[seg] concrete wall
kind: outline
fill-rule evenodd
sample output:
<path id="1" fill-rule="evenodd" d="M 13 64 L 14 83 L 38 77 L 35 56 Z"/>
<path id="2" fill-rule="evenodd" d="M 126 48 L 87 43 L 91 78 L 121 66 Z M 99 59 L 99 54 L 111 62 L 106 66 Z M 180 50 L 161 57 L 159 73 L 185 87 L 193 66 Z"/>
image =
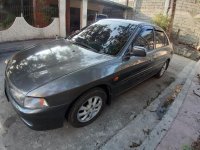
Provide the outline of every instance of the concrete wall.
<path id="1" fill-rule="evenodd" d="M 177 4 L 175 17 L 173 29 L 175 37 L 179 28 L 180 30 L 180 35 L 178 40 L 184 43 L 194 45 L 192 46 L 197 47 L 197 45 L 200 45 L 200 21 L 194 17 L 199 14 L 200 14 L 200 4 L 196 3 L 195 4 L 196 0 L 177 0 Z M 168 0 L 137 0 L 134 10 L 135 11 L 134 18 L 136 20 L 140 20 L 144 21 L 151 22 L 152 17 L 159 13 L 164 13 L 165 9 L 165 2 Z"/>
<path id="2" fill-rule="evenodd" d="M 200 4 L 195 3 L 195 0 L 178 0 L 175 17 L 174 24 L 174 30 L 175 34 L 180 28 L 180 33 L 179 40 L 182 42 L 193 45 L 196 47 L 198 45 L 200 45 L 200 20 L 196 19 L 195 18 L 196 15 L 200 14 Z"/>
<path id="3" fill-rule="evenodd" d="M 21 40 L 35 39 L 42 38 L 52 38 L 59 34 L 59 19 L 57 18 L 55 18 L 53 22 L 48 26 L 43 28 L 37 28 L 32 26 L 27 23 L 23 17 L 16 17 L 15 21 L 14 22 L 10 28 L 2 31 L 0 31 L 0 42 L 10 41 Z"/>
<path id="4" fill-rule="evenodd" d="M 134 18 L 135 20 L 144 21 L 150 22 L 152 17 L 156 15 L 156 14 L 163 13 L 164 8 L 165 4 L 165 0 L 136 0 L 135 4 L 134 13 L 135 11 Z"/>

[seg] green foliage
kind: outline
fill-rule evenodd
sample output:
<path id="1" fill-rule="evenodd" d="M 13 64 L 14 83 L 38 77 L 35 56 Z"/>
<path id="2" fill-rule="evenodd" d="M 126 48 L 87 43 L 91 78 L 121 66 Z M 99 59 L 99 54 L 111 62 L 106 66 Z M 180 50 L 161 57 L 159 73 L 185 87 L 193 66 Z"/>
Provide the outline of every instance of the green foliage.
<path id="1" fill-rule="evenodd" d="M 192 150 L 190 146 L 186 145 L 183 145 L 182 150 Z"/>
<path id="2" fill-rule="evenodd" d="M 51 6 L 47 6 L 43 8 L 42 9 L 42 13 L 43 11 L 45 21 L 49 23 L 53 22 L 52 21 L 52 17 L 56 17 L 56 14 L 58 14 L 57 10 L 53 7 Z"/>
<path id="3" fill-rule="evenodd" d="M 152 20 L 152 23 L 157 25 L 164 29 L 166 31 L 167 31 L 170 20 L 167 16 L 160 13 L 160 14 L 155 15 Z"/>
<path id="4" fill-rule="evenodd" d="M 2 25 L 4 29 L 5 27 L 5 29 L 9 27 L 14 21 L 15 17 L 14 15 L 9 14 L 10 15 L 7 15 L 6 19 L 1 23 L 1 27 Z"/>

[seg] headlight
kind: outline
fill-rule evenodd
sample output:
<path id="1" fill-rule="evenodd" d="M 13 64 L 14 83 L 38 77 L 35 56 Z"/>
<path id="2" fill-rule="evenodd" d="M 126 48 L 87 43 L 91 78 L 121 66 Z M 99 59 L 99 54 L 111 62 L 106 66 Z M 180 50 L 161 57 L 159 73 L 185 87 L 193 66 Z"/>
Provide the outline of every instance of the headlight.
<path id="1" fill-rule="evenodd" d="M 25 95 L 19 91 L 15 90 L 11 88 L 10 91 L 12 96 L 16 101 L 17 102 L 22 105 L 23 105 L 23 102 L 25 98 Z"/>
<path id="2" fill-rule="evenodd" d="M 9 62 L 9 60 L 7 58 L 5 61 L 6 66 Z"/>
<path id="3" fill-rule="evenodd" d="M 43 98 L 38 98 L 30 97 L 26 97 L 24 101 L 24 107 L 32 109 L 36 109 L 41 108 L 48 107 L 48 105 L 45 99 Z"/>

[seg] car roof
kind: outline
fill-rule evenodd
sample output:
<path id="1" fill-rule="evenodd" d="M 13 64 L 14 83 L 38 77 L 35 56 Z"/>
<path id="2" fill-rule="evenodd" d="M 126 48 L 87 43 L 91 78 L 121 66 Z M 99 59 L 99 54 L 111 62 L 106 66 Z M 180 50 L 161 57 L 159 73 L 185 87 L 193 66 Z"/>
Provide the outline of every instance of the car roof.
<path id="1" fill-rule="evenodd" d="M 160 27 L 158 26 L 147 22 L 139 21 L 124 19 L 105 19 L 111 21 L 116 21 L 121 22 L 134 24 L 140 26 L 151 26 L 155 28 L 155 30 L 165 31 Z"/>

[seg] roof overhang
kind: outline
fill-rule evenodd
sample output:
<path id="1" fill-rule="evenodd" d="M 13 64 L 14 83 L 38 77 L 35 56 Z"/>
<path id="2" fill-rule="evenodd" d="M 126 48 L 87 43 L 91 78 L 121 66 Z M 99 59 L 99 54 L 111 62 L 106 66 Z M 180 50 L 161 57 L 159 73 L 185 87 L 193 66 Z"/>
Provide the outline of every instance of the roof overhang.
<path id="1" fill-rule="evenodd" d="M 89 2 L 96 2 L 101 4 L 105 4 L 111 7 L 112 5 L 112 7 L 116 7 L 122 9 L 134 9 L 132 7 L 128 6 L 115 2 L 111 0 L 89 0 Z"/>

